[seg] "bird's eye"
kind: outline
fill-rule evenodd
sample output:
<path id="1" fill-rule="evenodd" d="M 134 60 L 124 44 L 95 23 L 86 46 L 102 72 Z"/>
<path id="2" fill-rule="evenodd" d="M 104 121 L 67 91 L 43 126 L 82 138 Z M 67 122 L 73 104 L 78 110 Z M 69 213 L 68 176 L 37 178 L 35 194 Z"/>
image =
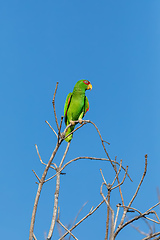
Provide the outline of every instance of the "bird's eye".
<path id="1" fill-rule="evenodd" d="M 82 81 L 87 85 L 89 85 L 90 82 L 87 80 Z"/>

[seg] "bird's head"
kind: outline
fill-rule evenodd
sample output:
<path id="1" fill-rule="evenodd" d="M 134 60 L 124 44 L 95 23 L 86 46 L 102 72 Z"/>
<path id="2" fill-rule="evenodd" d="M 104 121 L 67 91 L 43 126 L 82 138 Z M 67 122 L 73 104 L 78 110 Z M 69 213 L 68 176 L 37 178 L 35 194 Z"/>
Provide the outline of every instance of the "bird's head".
<path id="1" fill-rule="evenodd" d="M 87 80 L 81 79 L 83 80 L 80 80 L 76 83 L 75 88 L 78 89 L 76 88 L 83 90 L 92 90 L 92 84 Z"/>

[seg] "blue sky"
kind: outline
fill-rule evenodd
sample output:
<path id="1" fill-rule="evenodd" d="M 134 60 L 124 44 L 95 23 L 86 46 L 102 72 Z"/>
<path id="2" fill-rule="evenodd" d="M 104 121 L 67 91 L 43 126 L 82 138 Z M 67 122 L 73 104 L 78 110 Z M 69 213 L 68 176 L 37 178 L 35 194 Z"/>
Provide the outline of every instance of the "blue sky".
<path id="1" fill-rule="evenodd" d="M 52 106 L 52 99 L 56 82 L 59 81 L 56 103 L 58 119 L 63 115 L 63 107 L 67 94 L 72 91 L 75 84 L 79 79 L 88 79 L 93 85 L 92 91 L 86 92 L 90 103 L 90 110 L 86 115 L 85 119 L 90 119 L 98 126 L 104 139 L 112 144 L 107 149 L 112 159 L 117 156 L 118 160 L 123 159 L 124 166 L 129 165 L 129 172 L 133 180 L 133 184 L 127 180 L 123 187 L 124 194 L 127 204 L 140 180 L 144 167 L 144 155 L 148 153 L 148 171 L 139 194 L 133 206 L 144 212 L 158 201 L 156 189 L 159 185 L 159 173 L 160 165 L 159 161 L 160 131 L 160 95 L 160 72 L 159 68 L 160 62 L 160 2 L 156 0 L 113 1 L 105 0 L 100 1 L 90 0 L 74 1 L 70 0 L 26 1 L 14 1 L 6 0 L 0 2 L 0 61 L 1 69 L 0 73 L 1 85 L 0 92 L 1 110 L 1 136 L 0 141 L 1 147 L 0 156 L 1 160 L 0 181 L 1 191 L 0 208 L 1 216 L 0 221 L 1 237 L 6 239 L 28 239 L 31 215 L 37 187 L 32 169 L 34 169 L 40 177 L 44 169 L 37 156 L 34 144 L 38 145 L 43 160 L 47 162 L 56 143 L 56 138 L 45 122 L 47 119 L 56 130 Z M 113 171 L 108 163 L 82 161 L 75 163 L 66 169 L 66 175 L 62 176 L 59 202 L 61 210 L 61 221 L 67 225 L 72 223 L 79 210 L 86 201 L 89 201 L 78 218 L 81 218 L 90 210 L 91 206 L 95 206 L 102 200 L 99 192 L 102 181 L 99 169 L 102 168 L 107 182 L 111 182 L 113 178 Z M 74 135 L 66 161 L 78 156 L 94 156 L 105 157 L 98 135 L 92 126 L 87 125 Z M 35 233 L 38 239 L 44 239 L 45 232 L 48 232 L 52 213 L 55 184 L 54 180 L 44 186 L 38 209 L 35 228 Z M 105 204 L 101 209 L 79 227 L 74 233 L 78 239 L 104 239 L 106 212 Z M 129 226 L 116 239 L 141 239 L 141 235 Z M 54 162 L 59 162 L 67 143 L 64 142 Z M 113 193 L 112 202 L 113 209 L 120 200 L 118 193 Z M 141 221 L 135 225 L 147 230 Z M 56 227 L 54 239 L 58 239 L 58 232 Z"/>

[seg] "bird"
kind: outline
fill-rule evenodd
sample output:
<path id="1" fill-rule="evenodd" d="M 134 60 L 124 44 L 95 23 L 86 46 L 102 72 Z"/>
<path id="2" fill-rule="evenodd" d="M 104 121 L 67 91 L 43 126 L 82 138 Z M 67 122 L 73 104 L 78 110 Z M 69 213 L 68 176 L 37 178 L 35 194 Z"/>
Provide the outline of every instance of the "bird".
<path id="1" fill-rule="evenodd" d="M 70 123 L 71 125 L 67 130 L 65 134 L 65 136 L 66 136 L 73 131 L 75 127 L 75 122 L 73 121 L 78 121 L 81 125 L 82 123 L 82 119 L 85 115 L 86 113 L 89 109 L 89 102 L 87 96 L 85 96 L 85 91 L 88 90 L 92 90 L 92 85 L 89 80 L 82 79 L 77 82 L 74 87 L 73 92 L 68 94 L 65 102 L 64 109 L 64 116 L 65 124 L 67 127 Z M 66 142 L 70 142 L 72 138 L 73 134 L 72 134 L 65 138 Z"/>

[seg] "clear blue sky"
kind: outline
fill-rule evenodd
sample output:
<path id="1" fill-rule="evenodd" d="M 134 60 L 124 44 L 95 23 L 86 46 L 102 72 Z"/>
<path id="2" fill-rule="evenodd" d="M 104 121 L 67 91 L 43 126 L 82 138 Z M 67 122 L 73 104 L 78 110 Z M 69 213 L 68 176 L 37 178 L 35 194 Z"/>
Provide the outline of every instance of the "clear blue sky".
<path id="1" fill-rule="evenodd" d="M 159 168 L 160 170 L 159 152 L 160 140 L 160 65 L 160 0 L 136 0 L 132 1 L 124 0 L 104 0 L 100 1 L 90 0 L 62 0 L 34 1 L 6 0 L 0 2 L 0 72 L 1 86 L 0 90 L 1 114 L 0 122 L 1 130 L 0 143 L 1 147 L 0 156 L 1 160 L 0 177 L 1 196 L 0 201 L 0 225 L 1 239 L 28 240 L 31 215 L 37 187 L 32 169 L 34 169 L 40 177 L 44 169 L 37 156 L 34 144 L 38 145 L 43 160 L 47 162 L 56 143 L 56 138 L 45 122 L 47 119 L 56 130 L 52 107 L 52 99 L 55 86 L 58 80 L 59 84 L 56 100 L 56 104 L 58 119 L 63 115 L 63 108 L 66 95 L 71 91 L 78 80 L 84 78 L 89 80 L 93 86 L 93 90 L 87 92 L 90 104 L 90 110 L 86 115 L 85 119 L 89 119 L 96 123 L 100 130 L 104 139 L 112 144 L 107 148 L 111 158 L 118 156 L 118 160 L 123 159 L 124 166 L 129 165 L 129 172 L 133 180 L 133 184 L 127 180 L 123 187 L 124 194 L 127 204 L 140 180 L 144 167 L 144 155 L 148 153 L 148 171 L 140 192 L 133 206 L 144 212 L 158 201 L 156 190 L 160 185 Z M 88 203 L 81 213 L 80 218 L 84 216 L 91 207 L 96 205 L 102 200 L 99 191 L 102 181 L 99 169 L 102 168 L 107 181 L 111 182 L 114 173 L 109 164 L 85 162 L 83 161 L 72 165 L 66 169 L 66 175 L 62 176 L 60 193 L 61 220 L 65 225 L 70 224 L 83 204 L 88 200 Z M 105 157 L 97 134 L 94 128 L 88 125 L 75 134 L 66 161 L 82 155 Z M 52 214 L 53 198 L 55 187 L 54 180 L 44 186 L 38 209 L 35 228 L 35 233 L 38 239 L 44 239 L 44 233 L 48 231 Z M 74 232 L 77 238 L 81 240 L 96 239 L 104 239 L 106 212 L 105 204 L 101 209 L 85 222 Z M 116 239 L 141 239 L 141 235 L 129 226 Z M 112 208 L 120 201 L 119 195 L 114 193 L 112 199 Z M 67 143 L 63 143 L 61 150 L 54 161 L 59 162 Z M 140 227 L 145 231 L 146 227 L 139 222 L 135 225 Z M 56 227 L 54 239 L 58 239 L 58 232 Z"/>

